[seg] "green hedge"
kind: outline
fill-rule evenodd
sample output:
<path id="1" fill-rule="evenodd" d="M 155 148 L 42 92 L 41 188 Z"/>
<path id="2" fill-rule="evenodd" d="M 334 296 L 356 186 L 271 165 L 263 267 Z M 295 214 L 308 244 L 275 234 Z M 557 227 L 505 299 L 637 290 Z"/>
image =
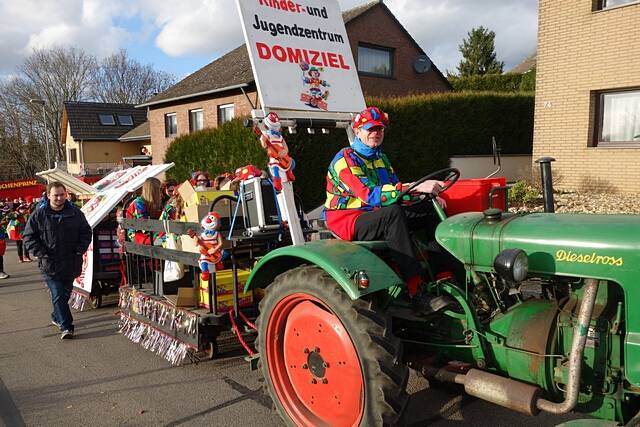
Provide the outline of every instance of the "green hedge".
<path id="1" fill-rule="evenodd" d="M 385 149 L 401 180 L 414 180 L 433 170 L 447 167 L 449 157 L 453 155 L 490 154 L 492 135 L 496 138 L 504 154 L 526 154 L 532 151 L 534 97 L 530 94 L 515 93 L 463 92 L 395 98 L 367 99 L 368 105 L 377 105 L 390 114 L 391 123 L 385 137 Z M 193 170 L 205 169 L 213 173 L 229 171 L 246 164 L 264 165 L 267 160 L 255 136 L 237 119 L 222 126 L 177 138 L 167 152 L 165 161 L 177 163 L 169 174 L 181 180 L 186 179 Z M 326 170 L 336 152 L 347 145 L 346 132 L 341 129 L 334 129 L 327 135 L 319 133 L 311 135 L 304 131 L 286 137 L 292 157 L 296 160 L 296 189 L 308 210 L 323 202 Z"/>
<path id="2" fill-rule="evenodd" d="M 455 91 L 484 91 L 507 92 L 527 92 L 535 90 L 535 70 L 531 71 L 523 74 L 512 73 L 502 74 L 489 74 L 465 77 L 449 76 L 448 79 Z"/>
<path id="3" fill-rule="evenodd" d="M 243 126 L 243 119 L 239 118 L 226 123 L 222 127 L 206 129 L 178 137 L 169 146 L 165 156 L 165 162 L 174 162 L 175 166 L 167 172 L 167 175 L 180 181 L 190 178 L 192 172 L 199 170 L 207 170 L 212 176 L 225 172 L 233 172 L 237 167 L 248 164 L 262 165 L 266 163 L 267 158 L 257 139 L 251 130 Z"/>

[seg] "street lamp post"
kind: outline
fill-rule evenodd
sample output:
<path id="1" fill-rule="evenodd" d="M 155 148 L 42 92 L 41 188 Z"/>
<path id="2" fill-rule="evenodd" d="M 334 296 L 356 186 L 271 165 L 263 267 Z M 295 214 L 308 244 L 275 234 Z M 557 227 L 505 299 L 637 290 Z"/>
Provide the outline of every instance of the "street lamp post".
<path id="1" fill-rule="evenodd" d="M 46 157 L 47 169 L 51 169 L 50 160 L 50 155 L 48 139 L 46 122 L 45 105 L 45 101 L 41 99 L 30 99 L 29 102 L 34 104 L 38 104 L 42 106 L 44 133 L 46 152 Z"/>

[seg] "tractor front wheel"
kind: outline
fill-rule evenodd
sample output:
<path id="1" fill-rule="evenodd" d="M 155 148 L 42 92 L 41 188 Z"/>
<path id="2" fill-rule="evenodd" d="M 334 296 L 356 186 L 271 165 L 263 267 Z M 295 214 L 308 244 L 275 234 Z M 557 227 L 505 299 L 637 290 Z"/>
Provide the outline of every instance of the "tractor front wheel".
<path id="1" fill-rule="evenodd" d="M 351 300 L 339 285 L 324 271 L 314 266 L 302 266 L 279 275 L 269 287 L 260 305 L 260 315 L 257 321 L 259 349 L 261 353 L 261 365 L 267 388 L 280 414 L 291 426 L 367 426 L 396 424 L 407 401 L 406 387 L 409 369 L 401 363 L 401 342 L 391 334 L 391 325 L 386 315 L 377 312 L 373 303 L 366 300 Z"/>

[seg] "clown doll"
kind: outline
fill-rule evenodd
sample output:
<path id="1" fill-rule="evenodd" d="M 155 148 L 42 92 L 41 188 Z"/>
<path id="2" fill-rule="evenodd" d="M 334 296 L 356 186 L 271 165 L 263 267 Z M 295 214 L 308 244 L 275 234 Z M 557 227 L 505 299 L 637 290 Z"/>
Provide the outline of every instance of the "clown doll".
<path id="1" fill-rule="evenodd" d="M 201 270 L 201 279 L 208 282 L 211 272 L 216 272 L 216 266 L 222 259 L 223 252 L 222 250 L 223 240 L 221 235 L 218 231 L 219 225 L 219 215 L 215 212 L 210 212 L 202 219 L 201 224 L 203 230 L 201 234 L 197 235 L 191 229 L 189 234 L 194 240 L 198 246 L 200 254 L 199 260 L 199 267 Z"/>
<path id="2" fill-rule="evenodd" d="M 277 113 L 270 113 L 263 119 L 263 126 L 259 129 L 261 133 L 260 142 L 263 148 L 267 150 L 268 158 L 269 156 L 268 167 L 273 179 L 274 188 L 279 192 L 282 190 L 282 182 L 291 182 L 295 181 L 295 177 L 292 172 L 295 167 L 295 162 L 289 157 L 287 144 L 281 133 L 281 124 Z"/>

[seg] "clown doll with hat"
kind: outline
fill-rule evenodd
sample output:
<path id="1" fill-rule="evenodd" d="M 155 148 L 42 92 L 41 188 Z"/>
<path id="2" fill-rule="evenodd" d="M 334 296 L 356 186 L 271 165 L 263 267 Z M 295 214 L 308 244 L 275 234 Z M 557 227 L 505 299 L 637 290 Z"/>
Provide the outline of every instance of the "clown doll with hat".
<path id="1" fill-rule="evenodd" d="M 260 132 L 260 142 L 263 148 L 267 150 L 267 154 L 269 158 L 268 163 L 269 170 L 272 176 L 274 187 L 279 193 L 282 189 L 282 182 L 291 182 L 295 181 L 295 177 L 292 172 L 295 167 L 295 163 L 288 153 L 288 147 L 285 140 L 282 135 L 279 116 L 271 111 L 264 119 L 261 127 L 257 127 L 256 133 Z"/>
<path id="2" fill-rule="evenodd" d="M 29 215 L 29 205 L 25 204 L 20 204 L 15 211 L 8 214 L 8 220 L 7 230 L 9 239 L 16 242 L 18 257 L 20 263 L 27 262 L 31 262 L 32 260 L 29 256 L 28 252 L 23 248 L 23 234 Z"/>
<path id="3" fill-rule="evenodd" d="M 220 218 L 218 212 L 210 212 L 201 220 L 201 225 L 203 229 L 202 233 L 198 236 L 193 230 L 189 230 L 188 234 L 195 242 L 199 248 L 200 256 L 198 261 L 201 272 L 201 278 L 205 281 L 209 280 L 211 272 L 215 272 L 217 267 L 220 267 L 220 263 L 223 257 L 223 252 L 222 247 L 223 243 L 223 239 L 220 232 L 218 231 Z"/>

